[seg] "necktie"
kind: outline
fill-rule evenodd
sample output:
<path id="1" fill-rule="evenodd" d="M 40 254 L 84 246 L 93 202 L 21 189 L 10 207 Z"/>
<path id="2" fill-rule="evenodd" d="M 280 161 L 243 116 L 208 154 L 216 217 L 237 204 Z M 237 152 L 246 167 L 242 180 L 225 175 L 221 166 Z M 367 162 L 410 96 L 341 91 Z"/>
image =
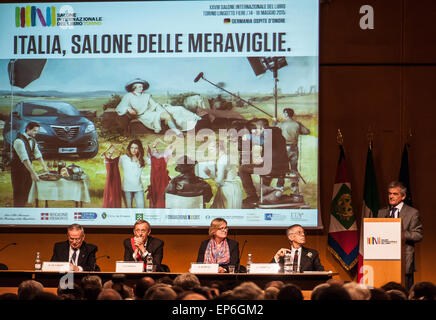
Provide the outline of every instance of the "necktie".
<path id="1" fill-rule="evenodd" d="M 298 250 L 296 250 L 294 254 L 293 267 L 293 271 L 296 272 L 298 271 Z"/>
<path id="2" fill-rule="evenodd" d="M 397 208 L 395 207 L 391 209 L 390 218 L 395 218 L 396 216 L 395 215 Z"/>
<path id="3" fill-rule="evenodd" d="M 73 253 L 70 261 L 71 264 L 76 265 L 76 255 L 77 249 L 73 249 Z"/>

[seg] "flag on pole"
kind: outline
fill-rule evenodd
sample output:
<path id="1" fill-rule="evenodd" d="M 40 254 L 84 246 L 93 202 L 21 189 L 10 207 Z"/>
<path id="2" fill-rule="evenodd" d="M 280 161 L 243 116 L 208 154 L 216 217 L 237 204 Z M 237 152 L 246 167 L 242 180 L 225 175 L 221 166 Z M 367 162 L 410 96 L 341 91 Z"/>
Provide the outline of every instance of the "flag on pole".
<path id="1" fill-rule="evenodd" d="M 336 175 L 335 183 L 333 189 L 329 230 L 328 237 L 328 249 L 339 261 L 346 270 L 352 269 L 358 261 L 358 253 L 359 249 L 357 225 L 352 205 L 352 196 L 351 185 L 348 170 L 345 159 L 345 154 L 342 145 L 339 145 L 340 153 Z"/>
<path id="2" fill-rule="evenodd" d="M 380 206 L 378 192 L 376 177 L 372 154 L 372 141 L 368 149 L 366 164 L 365 176 L 364 187 L 364 192 L 362 210 L 362 215 L 360 233 L 359 257 L 358 270 L 358 281 L 360 284 L 363 274 L 363 268 L 362 270 L 363 262 L 363 219 L 369 217 L 377 217 Z"/>
<path id="3" fill-rule="evenodd" d="M 403 184 L 407 189 L 406 197 L 404 201 L 407 205 L 412 206 L 413 206 L 412 196 L 410 188 L 409 166 L 408 161 L 408 144 L 406 143 L 403 150 L 401 164 L 399 176 L 399 182 L 403 183 Z"/>

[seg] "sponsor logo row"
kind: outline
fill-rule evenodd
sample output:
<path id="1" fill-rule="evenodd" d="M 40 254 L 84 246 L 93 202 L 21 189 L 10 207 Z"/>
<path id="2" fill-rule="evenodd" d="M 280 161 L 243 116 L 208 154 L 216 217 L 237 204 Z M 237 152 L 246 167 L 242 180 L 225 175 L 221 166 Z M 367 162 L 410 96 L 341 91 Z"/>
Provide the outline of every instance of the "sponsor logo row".
<path id="1" fill-rule="evenodd" d="M 97 212 L 83 211 L 78 212 L 73 212 L 73 220 L 90 221 L 97 220 L 99 217 L 104 220 L 108 218 L 125 218 L 129 219 L 131 218 L 130 214 L 110 214 L 106 212 L 99 214 Z M 284 221 L 290 219 L 295 221 L 304 220 L 304 213 L 300 212 L 295 213 L 280 214 L 270 213 L 263 213 L 263 221 Z M 40 220 L 69 220 L 69 212 L 46 212 L 44 213 L 40 213 Z M 202 220 L 202 215 L 180 214 L 165 214 L 165 218 L 169 220 Z M 153 217 L 146 215 L 145 218 L 143 213 L 135 213 L 135 220 L 140 220 L 153 218 L 153 220 L 159 217 L 159 215 L 153 215 Z M 241 220 L 247 217 L 241 215 L 231 215 L 227 216 L 220 216 L 226 219 Z M 204 217 L 205 220 L 211 220 L 219 216 L 206 215 Z M 258 215 L 258 219 L 261 220 L 262 216 Z"/>
<path id="2" fill-rule="evenodd" d="M 24 212 L 19 212 L 13 211 L 0 213 L 0 225 L 4 224 L 23 225 L 67 225 L 73 223 L 77 223 L 87 225 L 105 225 L 109 226 L 120 225 L 131 225 L 137 220 L 147 220 L 153 225 L 209 225 L 214 218 L 220 217 L 226 219 L 232 225 L 257 225 L 261 226 L 265 225 L 286 225 L 296 223 L 304 225 L 310 224 L 314 214 L 304 212 L 294 211 L 284 213 L 268 212 L 261 212 L 257 213 L 251 212 L 215 212 L 212 211 L 183 213 L 179 212 L 137 212 L 130 210 L 99 210 L 87 209 L 83 210 L 77 209 L 58 209 L 58 211 L 51 209 L 41 209 L 46 212 L 31 210 Z M 374 244 L 380 242 L 376 238 Z"/>

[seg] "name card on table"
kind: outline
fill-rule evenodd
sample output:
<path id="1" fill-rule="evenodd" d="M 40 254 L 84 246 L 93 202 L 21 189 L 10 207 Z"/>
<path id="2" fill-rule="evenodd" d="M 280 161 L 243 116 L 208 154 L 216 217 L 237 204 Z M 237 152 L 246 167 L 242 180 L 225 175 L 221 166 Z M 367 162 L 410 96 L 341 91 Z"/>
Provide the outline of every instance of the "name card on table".
<path id="1" fill-rule="evenodd" d="M 61 272 L 66 272 L 70 271 L 70 263 L 68 262 L 54 262 L 48 261 L 50 262 L 43 262 L 42 269 L 42 271 Z"/>
<path id="2" fill-rule="evenodd" d="M 215 264 L 199 263 L 191 263 L 191 267 L 189 271 L 192 273 L 218 273 L 219 264 Z"/>
<path id="3" fill-rule="evenodd" d="M 278 273 L 280 268 L 279 264 L 277 263 L 252 263 L 250 266 L 250 273 Z"/>
<path id="4" fill-rule="evenodd" d="M 125 273 L 138 273 L 143 272 L 144 268 L 144 266 L 143 262 L 139 262 L 121 261 L 116 261 L 116 272 Z"/>

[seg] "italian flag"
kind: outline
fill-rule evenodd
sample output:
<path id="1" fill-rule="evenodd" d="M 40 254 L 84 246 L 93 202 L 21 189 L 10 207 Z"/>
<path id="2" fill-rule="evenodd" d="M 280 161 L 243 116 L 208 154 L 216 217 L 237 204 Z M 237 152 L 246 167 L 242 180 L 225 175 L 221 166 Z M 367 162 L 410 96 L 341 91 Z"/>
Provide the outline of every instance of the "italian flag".
<path id="1" fill-rule="evenodd" d="M 360 233 L 359 259 L 358 268 L 358 282 L 361 283 L 363 275 L 363 245 L 364 247 L 363 238 L 363 219 L 370 217 L 377 217 L 380 206 L 378 192 L 376 177 L 374 166 L 371 145 L 368 149 L 366 164 L 365 176 L 364 187 L 364 192 L 362 208 L 362 215 Z"/>
<path id="2" fill-rule="evenodd" d="M 339 145 L 340 153 L 336 175 L 335 183 L 333 189 L 329 230 L 328 237 L 328 249 L 338 260 L 345 269 L 349 270 L 354 267 L 358 260 L 359 243 L 358 242 L 358 234 L 355 216 L 353 211 L 351 185 L 347 165 L 346 167 L 345 154 L 342 145 Z"/>

